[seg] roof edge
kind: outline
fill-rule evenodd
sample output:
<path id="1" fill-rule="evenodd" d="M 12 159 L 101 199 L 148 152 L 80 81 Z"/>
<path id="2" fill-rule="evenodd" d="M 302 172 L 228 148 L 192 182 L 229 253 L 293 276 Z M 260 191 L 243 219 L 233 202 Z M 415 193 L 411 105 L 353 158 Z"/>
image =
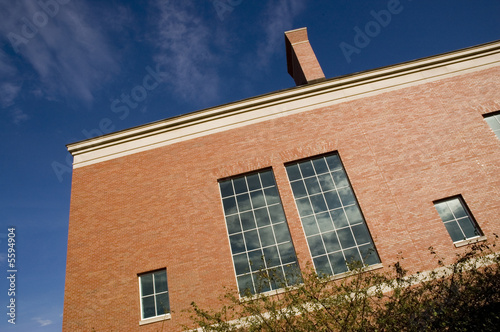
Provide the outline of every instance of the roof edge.
<path id="1" fill-rule="evenodd" d="M 366 84 L 400 76 L 407 75 L 452 65 L 493 55 L 500 55 L 500 40 L 491 42 L 459 50 L 401 63 L 328 79 L 319 82 L 277 91 L 185 114 L 157 121 L 89 139 L 67 144 L 68 151 L 74 156 L 83 154 L 130 141 L 135 139 L 149 137 L 160 133 L 173 131 L 195 125 L 255 110 L 289 101 L 311 96 L 331 90 L 342 90 L 353 86 Z M 458 74 L 463 70 L 456 68 L 454 72 Z M 496 64 L 500 60 L 495 60 Z"/>

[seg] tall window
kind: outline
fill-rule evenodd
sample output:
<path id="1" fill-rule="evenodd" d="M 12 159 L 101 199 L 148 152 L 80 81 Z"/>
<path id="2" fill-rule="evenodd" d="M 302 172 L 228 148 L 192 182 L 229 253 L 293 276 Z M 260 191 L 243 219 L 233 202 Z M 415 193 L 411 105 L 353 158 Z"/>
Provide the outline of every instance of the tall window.
<path id="1" fill-rule="evenodd" d="M 433 203 L 437 211 L 445 225 L 454 243 L 455 242 L 462 241 L 481 236 L 481 231 L 473 219 L 472 216 L 461 197 L 455 197 Z"/>
<path id="2" fill-rule="evenodd" d="M 139 275 L 140 290 L 141 296 L 141 307 L 142 319 L 144 319 L 164 315 L 170 313 L 170 310 L 166 269 L 162 269 L 154 272 L 146 273 Z"/>
<path id="3" fill-rule="evenodd" d="M 365 222 L 338 154 L 330 154 L 328 155 L 288 164 L 286 168 L 309 248 L 318 274 L 331 275 L 347 272 L 349 262 L 359 262 L 365 265 L 370 265 L 380 263 L 372 239 Z"/>
<path id="4" fill-rule="evenodd" d="M 485 120 L 500 140 L 500 114 L 499 112 L 495 112 L 497 113 L 489 114 L 484 116 Z"/>
<path id="5" fill-rule="evenodd" d="M 294 247 L 291 240 L 290 234 L 272 170 L 266 170 L 260 172 L 224 180 L 219 182 L 228 234 L 239 291 L 241 295 L 245 295 L 248 290 L 252 293 L 269 291 L 293 284 L 297 282 L 298 265 Z"/>

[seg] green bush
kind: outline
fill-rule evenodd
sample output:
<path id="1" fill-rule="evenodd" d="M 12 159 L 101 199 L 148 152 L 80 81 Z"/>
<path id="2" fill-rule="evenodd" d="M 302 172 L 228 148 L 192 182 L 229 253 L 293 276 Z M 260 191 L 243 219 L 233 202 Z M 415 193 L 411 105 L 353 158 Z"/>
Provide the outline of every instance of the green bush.
<path id="1" fill-rule="evenodd" d="M 302 283 L 293 287 L 286 287 L 280 292 L 273 292 L 257 295 L 248 294 L 247 298 L 242 299 L 233 292 L 228 292 L 221 300 L 221 307 L 217 309 L 204 309 L 192 302 L 191 317 L 193 324 L 204 331 L 354 331 L 498 331 L 500 324 L 500 283 L 499 264 L 500 256 L 495 253 L 495 244 L 476 244 L 471 246 L 467 252 L 458 255 L 452 265 L 445 265 L 444 260 L 438 258 L 435 252 L 430 248 L 431 254 L 436 260 L 439 267 L 431 272 L 408 275 L 400 262 L 392 265 L 389 273 L 370 271 L 356 263 L 350 264 L 350 271 L 345 278 L 338 280 L 325 276 L 318 276 L 310 266 L 296 277 L 302 278 Z M 262 280 L 273 279 L 273 282 L 284 282 L 263 273 Z"/>

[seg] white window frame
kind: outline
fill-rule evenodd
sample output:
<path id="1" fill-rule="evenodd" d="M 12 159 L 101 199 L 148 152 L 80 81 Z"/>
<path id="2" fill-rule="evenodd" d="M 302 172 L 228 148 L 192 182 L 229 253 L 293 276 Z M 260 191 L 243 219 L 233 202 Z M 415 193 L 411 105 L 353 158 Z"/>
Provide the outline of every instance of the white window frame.
<path id="1" fill-rule="evenodd" d="M 242 174 L 219 180 L 219 188 L 226 228 L 229 241 L 235 276 L 240 298 L 245 300 L 252 297 L 244 296 L 244 289 L 240 288 L 239 278 L 244 277 L 250 277 L 251 283 L 251 287 L 250 292 L 255 295 L 257 294 L 264 295 L 278 292 L 284 287 L 292 286 L 299 282 L 300 267 L 299 267 L 295 249 L 279 192 L 272 167 L 266 168 L 249 173 Z M 246 194 L 250 195 L 251 192 L 261 191 L 274 188 L 277 194 L 277 201 L 269 202 L 266 194 L 263 206 L 255 207 L 252 199 L 249 200 L 249 208 L 241 211 L 237 202 L 234 211 L 226 213 L 224 200 L 233 198 L 237 201 L 237 196 Z M 251 261 L 249 257 L 249 253 L 260 251 L 265 253 L 262 256 L 262 271 L 266 271 L 277 269 L 284 275 L 285 279 L 278 282 L 283 282 L 287 285 L 273 285 L 273 282 L 264 281 L 270 289 L 265 291 L 259 290 L 258 281 L 255 275 L 258 271 L 254 270 L 251 266 Z M 259 243 L 256 248 L 249 249 L 247 246 L 246 237 L 242 236 L 244 247 L 243 251 L 234 252 L 231 243 L 231 237 L 236 235 L 254 231 L 257 236 L 255 238 Z M 277 248 L 278 260 L 274 263 L 280 263 L 269 267 L 266 260 L 265 249 L 272 247 Z M 238 273 L 237 264 L 234 257 L 244 255 L 250 263 L 248 266 L 249 271 Z M 246 230 L 240 218 L 244 213 L 252 213 L 255 222 L 255 226 Z M 265 228 L 272 230 L 274 243 L 264 245 L 262 241 L 260 231 Z M 259 225 L 258 217 L 254 215 L 255 211 L 265 209 L 267 212 L 267 216 L 269 220 L 269 225 Z M 240 230 L 235 232 L 230 231 L 227 221 L 227 217 L 235 217 L 239 219 Z M 289 260 L 291 256 L 285 259 L 282 254 L 278 246 L 290 244 L 293 251 L 293 260 Z M 283 214 L 282 219 L 277 222 L 273 221 L 269 209 L 271 207 L 279 207 Z M 249 177 L 253 177 L 259 179 L 260 187 L 257 189 L 250 189 L 247 182 Z M 247 190 L 238 194 L 234 185 L 234 181 L 244 181 Z M 264 185 L 262 178 L 262 174 L 269 174 L 272 178 L 272 184 Z M 232 194 L 228 195 L 224 194 L 221 187 L 224 182 L 231 187 Z M 278 234 L 290 237 L 289 239 L 281 241 L 278 240 Z M 296 267 L 295 276 L 293 272 L 287 275 L 286 269 Z M 281 229 L 282 233 L 276 233 L 276 225 Z"/>
<path id="2" fill-rule="evenodd" d="M 170 293 L 168 288 L 168 278 L 167 280 L 167 290 L 165 291 L 156 293 L 155 287 L 154 274 L 161 271 L 165 271 L 165 274 L 167 278 L 166 268 L 162 268 L 164 269 L 160 269 L 152 271 L 139 274 L 138 277 L 139 294 L 140 310 L 141 319 L 138 325 L 143 325 L 165 320 L 171 319 L 170 307 L 168 313 L 157 315 L 151 317 L 143 318 L 144 313 L 143 308 L 143 297 L 144 299 L 142 288 L 141 278 L 148 275 L 152 275 L 153 279 L 153 293 L 152 295 L 154 299 L 155 307 L 155 314 L 156 312 L 156 296 L 160 294 L 166 294 L 170 297 Z M 146 296 L 151 296 L 150 294 Z M 170 303 L 170 298 L 169 300 Z"/>
<path id="3" fill-rule="evenodd" d="M 452 240 L 455 247 L 460 247 L 469 244 L 487 240 L 485 236 L 471 212 L 462 196 L 458 195 L 438 200 L 433 202 L 436 210 L 444 226 L 448 223 L 455 222 L 458 226 L 460 231 L 464 236 L 464 238 L 459 240 L 454 241 L 447 228 L 447 232 Z M 474 236 L 469 237 L 465 237 L 466 235 L 458 221 L 467 218 L 468 218 L 475 230 L 477 234 Z M 436 205 L 445 203 L 452 213 L 453 219 L 448 220 L 444 220 L 437 209 Z M 457 199 L 466 215 L 462 217 L 457 217 L 453 211 L 450 206 L 450 202 L 455 201 Z"/>
<path id="4" fill-rule="evenodd" d="M 332 152 L 326 154 L 314 156 L 303 159 L 290 162 L 285 165 L 291 190 L 301 222 L 302 227 L 307 243 L 310 255 L 313 261 L 315 269 L 319 274 L 315 259 L 321 257 L 328 259 L 328 265 L 332 273 L 320 273 L 333 279 L 340 277 L 344 277 L 349 271 L 348 265 L 345 272 L 337 273 L 335 271 L 334 266 L 329 257 L 333 254 L 340 254 L 344 257 L 344 261 L 347 265 L 346 250 L 357 250 L 364 265 L 370 268 L 377 268 L 382 266 L 382 264 L 374 243 L 373 238 L 369 230 L 346 171 L 338 152 Z M 317 215 L 333 211 L 345 211 L 345 207 L 356 209 L 359 213 L 360 220 L 353 225 L 350 220 L 347 225 L 337 228 L 332 216 L 330 220 L 333 222 L 333 229 L 325 231 L 321 230 L 318 222 L 318 233 L 309 235 L 305 228 L 304 222 L 305 218 L 316 218 Z M 310 198 L 315 196 L 323 198 L 327 207 L 325 193 L 329 192 L 338 195 L 341 189 L 349 189 L 352 195 L 353 202 L 346 204 L 339 199 L 340 206 L 333 209 L 328 206 L 326 211 L 318 213 L 314 211 L 313 204 Z M 344 248 L 340 235 L 336 236 L 339 242 L 339 249 L 334 252 L 329 252 L 324 241 L 324 234 L 333 233 L 337 234 L 339 229 L 346 232 L 349 231 L 354 242 L 353 246 Z M 293 183 L 304 183 L 305 179 L 310 179 L 313 178 L 318 179 L 318 184 L 319 192 L 311 194 L 304 184 L 304 191 L 301 196 L 297 196 L 293 187 Z M 325 253 L 315 255 L 311 250 L 310 238 L 320 237 Z M 353 232 L 353 227 L 360 227 L 364 226 L 366 230 L 365 234 L 369 240 L 368 242 L 358 243 L 358 239 Z M 328 176 L 335 189 L 325 190 L 319 183 L 319 176 Z M 376 262 L 368 263 L 363 256 L 360 247 L 371 246 L 372 254 L 372 258 Z M 298 200 L 307 200 L 310 205 L 311 211 L 309 215 L 303 215 L 299 207 Z M 299 164 L 311 164 L 314 175 L 309 175 L 305 176 L 300 169 Z M 336 183 L 332 178 L 334 173 L 342 173 L 345 183 L 339 188 Z M 327 169 L 319 172 L 314 165 L 314 161 L 324 160 Z M 290 172 L 294 166 L 301 175 L 297 178 L 292 178 Z M 336 167 L 332 169 L 327 160 L 329 158 L 334 158 L 338 163 Z M 345 215 L 346 221 L 350 218 L 343 212 Z"/>

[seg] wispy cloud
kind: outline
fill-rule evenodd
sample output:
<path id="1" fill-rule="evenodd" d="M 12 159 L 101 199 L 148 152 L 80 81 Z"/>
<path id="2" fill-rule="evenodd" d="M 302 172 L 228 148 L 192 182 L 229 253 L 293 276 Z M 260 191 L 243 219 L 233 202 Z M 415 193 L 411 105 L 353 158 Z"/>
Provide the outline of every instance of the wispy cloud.
<path id="1" fill-rule="evenodd" d="M 162 65 L 165 81 L 176 95 L 188 100 L 202 100 L 209 102 L 219 96 L 222 85 L 227 83 L 224 79 L 221 65 L 224 61 L 228 49 L 232 49 L 229 40 L 237 40 L 241 47 L 249 47 L 249 43 L 240 42 L 237 31 L 224 31 L 220 26 L 221 22 L 213 9 L 213 17 L 205 17 L 192 0 L 178 1 L 153 0 L 158 9 L 155 30 L 159 32 L 149 40 L 157 49 L 155 60 Z M 283 35 L 284 31 L 293 27 L 293 20 L 305 7 L 305 0 L 271 0 L 266 4 L 264 12 L 255 17 L 256 24 L 252 28 L 252 34 L 261 34 L 265 36 L 263 40 L 257 43 L 257 51 L 251 54 L 257 54 L 243 65 L 249 74 L 254 75 L 256 63 L 260 70 L 269 65 L 272 57 L 283 50 Z"/>
<path id="2" fill-rule="evenodd" d="M 11 110 L 11 114 L 13 119 L 14 124 L 18 125 L 22 122 L 27 121 L 30 117 L 20 109 L 18 108 L 14 108 L 16 109 Z"/>
<path id="3" fill-rule="evenodd" d="M 0 102 L 1 106 L 5 108 L 11 106 L 14 102 L 14 101 L 18 94 L 21 88 L 21 86 L 20 85 L 16 85 L 10 82 L 3 82 L 5 83 L 0 83 Z"/>
<path id="4" fill-rule="evenodd" d="M 2 76 L 3 77 L 5 75 L 12 75 L 16 73 L 16 68 L 11 64 L 10 64 L 7 56 L 4 51 L 0 49 L 0 73 Z"/>
<path id="5" fill-rule="evenodd" d="M 264 66 L 268 65 L 272 56 L 276 53 L 283 51 L 284 32 L 293 28 L 293 19 L 306 7 L 306 0 L 272 0 L 267 3 L 267 8 L 261 25 L 266 37 L 265 40 L 259 43 L 258 54 L 259 65 Z"/>
<path id="6" fill-rule="evenodd" d="M 10 63 L 6 54 L 0 49 L 0 106 L 4 108 L 12 105 L 14 100 L 16 99 L 20 89 L 20 85 L 16 77 L 17 69 Z"/>
<path id="7" fill-rule="evenodd" d="M 64 5 L 60 5 L 54 15 L 44 15 L 47 19 L 45 24 L 34 25 L 30 34 L 25 33 L 29 22 L 33 23 L 35 18 L 37 13 L 45 13 L 38 2 L 33 0 L 14 1 L 0 0 L 1 15 L 0 32 L 4 43 L 11 45 L 12 49 L 18 51 L 21 56 L 37 73 L 40 84 L 40 88 L 46 98 L 51 99 L 75 97 L 88 103 L 93 101 L 95 91 L 115 73 L 119 70 L 115 55 L 107 36 L 101 32 L 103 25 L 101 13 L 91 12 L 85 2 L 72 1 Z"/>
<path id="8" fill-rule="evenodd" d="M 51 320 L 47 319 L 43 319 L 39 317 L 32 318 L 33 321 L 35 321 L 40 324 L 40 327 L 51 325 L 53 322 Z"/>
<path id="9" fill-rule="evenodd" d="M 158 9 L 158 17 L 156 22 L 158 34 L 151 41 L 158 49 L 155 59 L 159 63 L 163 65 L 165 82 L 169 83 L 174 92 L 186 99 L 199 98 L 210 100 L 218 94 L 219 84 L 219 79 L 212 67 L 219 61 L 211 49 L 213 42 L 213 30 L 197 9 L 193 1 L 170 1 L 156 0 L 155 4 Z"/>

